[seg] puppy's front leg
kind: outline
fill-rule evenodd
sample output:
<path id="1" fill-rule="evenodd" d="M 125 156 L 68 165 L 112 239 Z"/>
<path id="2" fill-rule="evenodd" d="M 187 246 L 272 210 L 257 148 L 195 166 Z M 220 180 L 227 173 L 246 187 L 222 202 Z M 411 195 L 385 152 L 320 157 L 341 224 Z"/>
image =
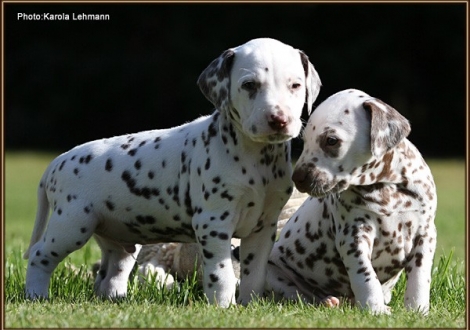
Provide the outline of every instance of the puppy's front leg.
<path id="1" fill-rule="evenodd" d="M 417 236 L 415 239 L 415 245 L 405 268 L 405 271 L 407 275 L 407 282 L 405 294 L 405 307 L 408 309 L 418 310 L 425 315 L 427 315 L 429 311 L 430 290 L 431 282 L 431 276 L 433 261 L 436 245 L 436 230 L 433 224 L 425 236 Z"/>
<path id="2" fill-rule="evenodd" d="M 382 287 L 372 266 L 371 257 L 371 247 L 369 243 L 375 240 L 362 233 L 351 237 L 346 237 L 342 235 L 337 235 L 336 240 L 337 247 L 349 276 L 351 287 L 355 297 L 355 302 L 358 307 L 369 310 L 375 314 L 390 314 L 390 308 L 385 305 Z"/>
<path id="3" fill-rule="evenodd" d="M 247 237 L 241 239 L 240 250 L 240 294 L 238 300 L 239 303 L 245 305 L 253 299 L 253 295 L 263 295 L 265 284 L 266 279 L 267 263 L 269 255 L 273 246 L 276 234 L 276 222 L 272 223 L 265 223 L 259 222 L 257 228 Z M 277 217 L 272 218 L 277 219 Z"/>
<path id="4" fill-rule="evenodd" d="M 203 280 L 204 292 L 211 304 L 215 304 L 221 307 L 228 307 L 232 304 L 236 304 L 235 297 L 236 284 L 237 280 L 234 273 L 231 256 L 231 240 L 233 233 L 233 228 L 227 228 L 226 223 L 230 223 L 228 219 L 224 219 L 224 214 L 204 212 L 193 218 L 193 225 L 203 258 Z M 221 217 L 228 222 L 220 221 Z"/>

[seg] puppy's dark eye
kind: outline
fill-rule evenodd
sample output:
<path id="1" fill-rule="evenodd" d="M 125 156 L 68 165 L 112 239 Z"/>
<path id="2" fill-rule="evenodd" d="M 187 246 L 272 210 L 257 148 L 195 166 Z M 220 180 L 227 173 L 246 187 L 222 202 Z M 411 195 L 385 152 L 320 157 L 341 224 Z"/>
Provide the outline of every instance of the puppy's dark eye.
<path id="1" fill-rule="evenodd" d="M 333 146 L 337 144 L 338 143 L 338 139 L 335 137 L 328 137 L 326 140 L 326 144 L 329 146 Z"/>
<path id="2" fill-rule="evenodd" d="M 301 84 L 299 83 L 295 83 L 291 85 L 291 88 L 294 90 L 296 90 L 300 88 L 301 86 Z"/>
<path id="3" fill-rule="evenodd" d="M 242 83 L 241 87 L 246 90 L 249 91 L 255 91 L 257 88 L 257 84 L 253 81 L 247 81 L 243 83 Z"/>

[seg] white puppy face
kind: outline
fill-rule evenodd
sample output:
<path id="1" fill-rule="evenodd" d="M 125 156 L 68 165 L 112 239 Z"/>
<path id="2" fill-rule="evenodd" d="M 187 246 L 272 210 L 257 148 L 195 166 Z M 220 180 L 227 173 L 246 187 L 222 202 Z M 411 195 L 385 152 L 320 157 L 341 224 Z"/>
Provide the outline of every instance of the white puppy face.
<path id="1" fill-rule="evenodd" d="M 251 140 L 259 142 L 277 143 L 285 141 L 297 136 L 301 128 L 300 116 L 305 102 L 309 110 L 319 91 L 320 83 L 318 75 L 304 53 L 274 39 L 261 38 L 252 40 L 238 47 L 227 50 L 206 69 L 201 75 L 198 82 L 204 94 L 220 111 L 227 111 L 235 125 L 245 133 Z"/>
<path id="2" fill-rule="evenodd" d="M 357 90 L 350 89 L 334 94 L 318 106 L 310 118 L 304 132 L 304 148 L 294 170 L 293 179 L 299 191 L 307 192 L 316 197 L 320 197 L 332 193 L 344 191 L 351 185 L 361 184 L 359 178 L 369 170 L 367 164 L 372 164 L 373 160 L 381 158 L 409 134 L 410 128 L 407 120 L 394 109 L 381 101 Z"/>
<path id="3" fill-rule="evenodd" d="M 258 42 L 249 43 L 235 49 L 235 57 L 232 69 L 230 92 L 232 104 L 241 117 L 239 121 L 245 134 L 255 141 L 264 142 L 281 142 L 296 136 L 300 133 L 301 125 L 300 117 L 306 97 L 306 78 L 299 52 L 292 48 L 280 43 Z"/>

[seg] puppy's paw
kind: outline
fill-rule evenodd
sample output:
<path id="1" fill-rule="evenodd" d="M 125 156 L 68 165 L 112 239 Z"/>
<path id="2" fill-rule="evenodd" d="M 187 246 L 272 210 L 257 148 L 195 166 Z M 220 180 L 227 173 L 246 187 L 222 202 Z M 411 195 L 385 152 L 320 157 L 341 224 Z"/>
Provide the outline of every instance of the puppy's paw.
<path id="1" fill-rule="evenodd" d="M 340 305 L 340 301 L 337 297 L 331 296 L 327 296 L 327 297 L 323 299 L 320 303 L 322 305 L 324 305 L 328 307 L 333 308 L 337 307 Z"/>
<path id="2" fill-rule="evenodd" d="M 391 307 L 390 307 L 386 305 L 383 305 L 379 306 L 375 306 L 371 308 L 368 308 L 373 315 L 391 315 L 392 310 Z"/>

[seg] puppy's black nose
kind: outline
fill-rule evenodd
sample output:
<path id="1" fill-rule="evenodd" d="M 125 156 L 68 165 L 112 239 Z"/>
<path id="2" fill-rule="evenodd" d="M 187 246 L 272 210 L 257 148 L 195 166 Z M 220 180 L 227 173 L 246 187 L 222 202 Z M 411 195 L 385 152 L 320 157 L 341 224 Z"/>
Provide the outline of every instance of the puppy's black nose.
<path id="1" fill-rule="evenodd" d="M 303 165 L 299 166 L 301 167 L 296 167 L 293 173 L 292 178 L 293 181 L 297 189 L 301 192 L 308 192 L 308 191 L 310 187 L 310 182 L 307 178 L 308 170 L 307 166 Z"/>

